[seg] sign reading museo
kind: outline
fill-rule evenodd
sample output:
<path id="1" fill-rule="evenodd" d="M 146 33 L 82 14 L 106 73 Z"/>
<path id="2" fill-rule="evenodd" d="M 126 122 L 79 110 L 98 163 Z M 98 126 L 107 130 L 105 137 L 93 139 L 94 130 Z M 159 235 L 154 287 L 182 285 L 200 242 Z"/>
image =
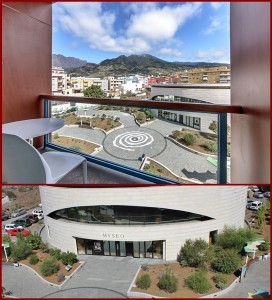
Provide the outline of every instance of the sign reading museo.
<path id="1" fill-rule="evenodd" d="M 124 238 L 125 237 L 124 234 L 119 234 L 111 233 L 113 234 L 107 233 L 103 233 L 103 238 Z"/>

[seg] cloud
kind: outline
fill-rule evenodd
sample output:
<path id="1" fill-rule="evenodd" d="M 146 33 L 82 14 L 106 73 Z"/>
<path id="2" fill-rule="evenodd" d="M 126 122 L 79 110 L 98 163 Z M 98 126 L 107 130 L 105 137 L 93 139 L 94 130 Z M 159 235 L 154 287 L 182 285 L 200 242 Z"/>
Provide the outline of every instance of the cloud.
<path id="1" fill-rule="evenodd" d="M 217 9 L 223 5 L 225 3 L 223 2 L 211 2 L 210 4 L 212 8 Z"/>
<path id="2" fill-rule="evenodd" d="M 229 22 L 229 18 L 226 16 L 212 16 L 214 17 L 210 17 L 210 21 L 211 19 L 209 26 L 202 32 L 206 35 L 210 35 L 219 30 L 224 30 L 229 31 L 229 26 L 230 28 Z"/>
<path id="3" fill-rule="evenodd" d="M 201 50 L 198 51 L 195 56 L 195 57 L 191 59 L 197 61 L 204 60 L 208 62 L 217 62 L 228 63 L 230 60 L 230 49 L 228 48 L 224 49 L 210 49 L 205 51 Z"/>
<path id="4" fill-rule="evenodd" d="M 163 48 L 158 51 L 158 53 L 162 55 L 174 56 L 179 57 L 183 56 L 185 54 L 183 53 L 185 52 L 181 51 L 175 49 L 167 48 Z"/>
<path id="5" fill-rule="evenodd" d="M 103 51 L 127 54 L 141 54 L 153 51 L 161 47 L 160 43 L 164 41 L 164 46 L 160 51 L 178 56 L 182 51 L 175 50 L 171 50 L 171 45 L 175 39 L 176 32 L 191 18 L 197 15 L 201 10 L 202 3 L 190 3 L 175 5 L 169 5 L 159 6 L 158 3 L 126 3 L 120 4 L 127 16 L 124 17 L 123 26 L 127 26 L 117 30 L 117 10 L 106 10 L 105 6 L 102 2 L 58 2 L 54 4 L 54 20 L 55 26 L 72 34 L 74 38 L 79 38 L 91 48 Z M 177 44 L 181 45 L 181 41 L 177 41 Z"/>

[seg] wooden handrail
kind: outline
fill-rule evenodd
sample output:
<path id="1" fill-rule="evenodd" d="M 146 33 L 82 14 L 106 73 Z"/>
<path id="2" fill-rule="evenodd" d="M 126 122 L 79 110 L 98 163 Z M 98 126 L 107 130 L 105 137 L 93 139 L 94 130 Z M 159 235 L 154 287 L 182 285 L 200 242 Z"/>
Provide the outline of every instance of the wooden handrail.
<path id="1" fill-rule="evenodd" d="M 82 97 L 68 96 L 46 95 L 40 95 L 39 97 L 41 100 L 58 101 L 78 103 L 92 104 L 109 105 L 113 105 L 131 107 L 140 107 L 160 109 L 170 109 L 184 111 L 193 111 L 215 113 L 231 113 L 242 114 L 243 110 L 242 106 L 234 105 L 221 105 L 215 104 L 193 103 L 165 102 L 160 101 L 146 100 L 126 100 L 107 98 L 96 98 Z"/>

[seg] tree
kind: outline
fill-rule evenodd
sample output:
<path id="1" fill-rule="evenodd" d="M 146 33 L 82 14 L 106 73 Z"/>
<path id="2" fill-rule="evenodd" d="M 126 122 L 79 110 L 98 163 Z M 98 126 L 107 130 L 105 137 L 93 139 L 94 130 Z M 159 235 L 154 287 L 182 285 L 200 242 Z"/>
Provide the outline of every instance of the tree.
<path id="1" fill-rule="evenodd" d="M 207 256 L 208 246 L 207 242 L 202 239 L 198 239 L 194 240 L 188 239 L 190 240 L 186 240 L 184 245 L 181 249 L 180 251 L 180 255 L 186 262 L 189 266 L 195 267 L 199 267 L 203 265 L 205 261 L 207 261 L 208 257 Z"/>
<path id="2" fill-rule="evenodd" d="M 91 85 L 91 86 L 84 90 L 83 91 L 84 97 L 99 98 L 103 98 L 103 92 L 99 86 L 95 85 Z"/>

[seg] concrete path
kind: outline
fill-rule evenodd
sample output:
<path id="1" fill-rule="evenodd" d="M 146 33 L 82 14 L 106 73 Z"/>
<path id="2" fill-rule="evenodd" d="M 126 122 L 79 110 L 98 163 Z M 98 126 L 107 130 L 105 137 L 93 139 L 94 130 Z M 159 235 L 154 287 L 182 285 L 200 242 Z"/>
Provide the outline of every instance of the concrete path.
<path id="1" fill-rule="evenodd" d="M 270 293 L 270 259 L 262 261 L 258 261 L 252 264 L 246 274 L 246 277 L 242 278 L 242 279 L 241 283 L 237 283 L 232 290 L 222 295 L 220 298 L 248 298 L 248 293 L 256 293 L 254 289 L 257 288 L 257 289 L 261 289 Z"/>
<path id="2" fill-rule="evenodd" d="M 216 183 L 216 175 L 217 168 L 208 162 L 206 157 L 199 156 L 180 147 L 170 141 L 164 138 L 169 135 L 175 130 L 180 130 L 183 126 L 173 123 L 157 119 L 157 120 L 145 126 L 141 127 L 137 126 L 132 115 L 123 112 L 117 111 L 97 110 L 97 107 L 93 107 L 86 111 L 86 116 L 100 115 L 104 114 L 110 116 L 119 117 L 121 122 L 124 124 L 124 128 L 114 131 L 106 136 L 102 131 L 76 127 L 64 127 L 58 130 L 58 134 L 76 137 L 102 145 L 104 148 L 96 156 L 113 162 L 126 165 L 134 168 L 139 169 L 141 165 L 140 157 L 144 154 L 153 158 L 167 167 L 177 175 L 208 183 Z M 134 138 L 139 140 L 147 138 L 147 145 L 144 147 L 137 146 L 137 141 L 133 142 L 130 138 L 129 132 L 139 132 L 139 135 Z M 122 149 L 123 145 L 128 146 L 127 142 L 131 144 L 136 144 L 135 148 L 126 151 Z M 150 145 L 148 141 L 151 135 L 154 140 Z M 119 148 L 112 144 L 120 142 Z"/>

